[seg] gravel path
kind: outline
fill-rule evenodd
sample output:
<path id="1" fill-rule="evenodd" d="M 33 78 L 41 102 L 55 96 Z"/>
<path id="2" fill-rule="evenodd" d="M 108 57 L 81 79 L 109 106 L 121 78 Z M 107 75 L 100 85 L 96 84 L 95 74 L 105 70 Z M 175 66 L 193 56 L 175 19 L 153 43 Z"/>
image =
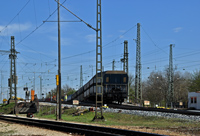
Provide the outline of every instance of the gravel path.
<path id="1" fill-rule="evenodd" d="M 7 123 L 9 122 L 0 121 L 0 136 L 71 136 L 73 135 L 61 132 L 45 129 L 40 128 L 36 127 L 28 126 L 20 124 L 10 123 L 12 122 Z"/>

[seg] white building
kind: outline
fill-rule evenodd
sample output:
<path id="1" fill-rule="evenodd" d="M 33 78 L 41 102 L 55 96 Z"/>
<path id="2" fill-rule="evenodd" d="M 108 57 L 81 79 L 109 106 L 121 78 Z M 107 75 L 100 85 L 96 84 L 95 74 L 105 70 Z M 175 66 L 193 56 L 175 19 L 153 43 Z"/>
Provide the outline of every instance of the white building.
<path id="1" fill-rule="evenodd" d="M 200 109 L 200 91 L 196 92 L 189 92 L 188 95 L 188 108 L 191 108 Z"/>

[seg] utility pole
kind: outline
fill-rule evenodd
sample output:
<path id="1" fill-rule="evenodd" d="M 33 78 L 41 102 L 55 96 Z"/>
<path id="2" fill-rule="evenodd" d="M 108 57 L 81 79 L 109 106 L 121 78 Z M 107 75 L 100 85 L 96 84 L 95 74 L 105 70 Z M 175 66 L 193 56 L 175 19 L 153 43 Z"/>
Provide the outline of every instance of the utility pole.
<path id="1" fill-rule="evenodd" d="M 141 104 L 142 100 L 142 95 L 141 80 L 141 52 L 140 37 L 140 23 L 137 23 L 137 37 L 136 44 L 137 42 L 136 49 L 136 66 L 135 81 L 135 94 L 136 102 Z"/>
<path id="2" fill-rule="evenodd" d="M 60 34 L 61 36 L 60 29 L 60 6 L 62 6 L 66 9 L 60 2 L 60 0 L 55 1 L 57 2 L 57 9 L 58 13 L 57 11 L 58 21 L 57 20 L 58 24 L 58 74 L 56 76 L 57 94 L 56 92 L 57 96 L 56 111 L 56 120 L 62 119 L 61 118 L 61 41 Z M 61 21 L 64 22 L 71 22 L 69 21 Z M 51 22 L 57 22 L 55 21 L 48 21 Z M 45 22 L 47 22 L 46 20 Z M 72 22 L 74 22 L 73 20 Z"/>
<path id="3" fill-rule="evenodd" d="M 93 120 L 100 119 L 104 119 L 103 114 L 103 108 L 102 110 L 103 102 L 103 84 L 102 69 L 103 71 L 102 62 L 102 32 L 101 9 L 101 0 L 97 0 L 97 14 L 96 29 L 92 27 L 92 26 L 87 23 L 70 11 L 65 7 L 61 4 L 60 4 L 59 0 L 57 0 L 58 6 L 61 5 L 63 7 L 78 18 L 81 22 L 83 22 L 89 27 L 96 31 L 96 107 L 95 116 Z M 59 6 L 58 8 L 58 40 L 59 38 L 58 43 L 60 40 L 60 27 L 59 22 L 60 24 L 59 13 Z M 100 116 L 97 115 L 97 108 L 98 104 L 100 104 L 101 112 Z M 59 74 L 59 81 L 61 78 L 60 73 L 60 67 L 58 71 Z M 59 89 L 61 89 L 61 87 L 60 80 L 59 83 Z M 59 53 L 59 57 L 60 59 L 60 55 Z M 61 109 L 60 107 L 60 111 L 61 113 Z M 58 60 L 60 60 L 59 58 Z M 59 48 L 60 50 L 60 47 Z M 60 106 L 61 108 L 61 105 Z"/>
<path id="4" fill-rule="evenodd" d="M 169 63 L 169 71 L 168 86 L 167 101 L 167 105 L 168 107 L 171 103 L 171 108 L 173 108 L 174 96 L 174 78 L 173 63 L 173 55 L 172 50 L 173 44 L 170 44 L 170 48 Z"/>
<path id="5" fill-rule="evenodd" d="M 102 21 L 101 14 L 101 0 L 97 0 L 97 14 L 96 31 L 96 106 L 94 121 L 100 119 L 100 120 L 104 120 L 103 113 L 103 108 L 102 110 L 103 104 L 103 84 L 102 67 L 102 23 L 101 19 Z M 97 110 L 98 104 L 100 104 L 101 113 L 102 114 L 98 115 Z"/>
<path id="6" fill-rule="evenodd" d="M 83 85 L 83 77 L 82 68 L 82 64 L 80 67 L 80 89 Z"/>
<path id="7" fill-rule="evenodd" d="M 57 107 L 56 118 L 57 120 L 61 119 L 61 47 L 60 32 L 60 4 L 59 6 L 60 0 L 57 0 L 58 14 L 58 77 L 57 92 Z"/>
<path id="8" fill-rule="evenodd" d="M 114 71 L 115 65 L 115 60 L 113 58 L 112 67 L 113 72 Z"/>

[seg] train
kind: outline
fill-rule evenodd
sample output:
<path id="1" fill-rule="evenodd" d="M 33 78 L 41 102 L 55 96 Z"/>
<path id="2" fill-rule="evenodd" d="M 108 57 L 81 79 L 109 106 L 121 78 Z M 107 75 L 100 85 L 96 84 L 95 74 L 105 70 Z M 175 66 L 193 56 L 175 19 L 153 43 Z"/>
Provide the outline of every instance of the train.
<path id="1" fill-rule="evenodd" d="M 104 71 L 103 73 L 102 71 L 103 81 L 103 102 L 107 104 L 107 103 L 111 103 L 116 102 L 119 104 L 121 104 L 127 98 L 128 92 L 128 76 L 126 72 L 122 71 Z M 72 93 L 71 100 L 79 100 L 79 102 L 94 102 L 96 99 L 96 75 L 95 75 L 83 86 L 73 94 Z M 99 84 L 100 82 L 101 81 L 97 82 Z M 98 74 L 100 74 L 99 72 Z"/>

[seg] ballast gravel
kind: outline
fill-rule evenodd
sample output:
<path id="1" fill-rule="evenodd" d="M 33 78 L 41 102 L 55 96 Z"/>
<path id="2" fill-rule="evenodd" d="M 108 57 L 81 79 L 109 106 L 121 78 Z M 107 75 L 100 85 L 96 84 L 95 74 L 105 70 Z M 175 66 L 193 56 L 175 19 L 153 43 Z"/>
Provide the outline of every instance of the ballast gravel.
<path id="1" fill-rule="evenodd" d="M 159 112 L 153 111 L 148 111 L 134 110 L 130 110 L 118 109 L 108 108 L 103 111 L 105 112 L 109 112 L 118 113 L 131 114 L 141 116 L 154 116 L 159 117 L 170 118 L 174 118 L 186 120 L 191 121 L 195 121 L 199 122 L 200 120 L 200 116 L 188 115 L 186 115 L 174 113 Z"/>

